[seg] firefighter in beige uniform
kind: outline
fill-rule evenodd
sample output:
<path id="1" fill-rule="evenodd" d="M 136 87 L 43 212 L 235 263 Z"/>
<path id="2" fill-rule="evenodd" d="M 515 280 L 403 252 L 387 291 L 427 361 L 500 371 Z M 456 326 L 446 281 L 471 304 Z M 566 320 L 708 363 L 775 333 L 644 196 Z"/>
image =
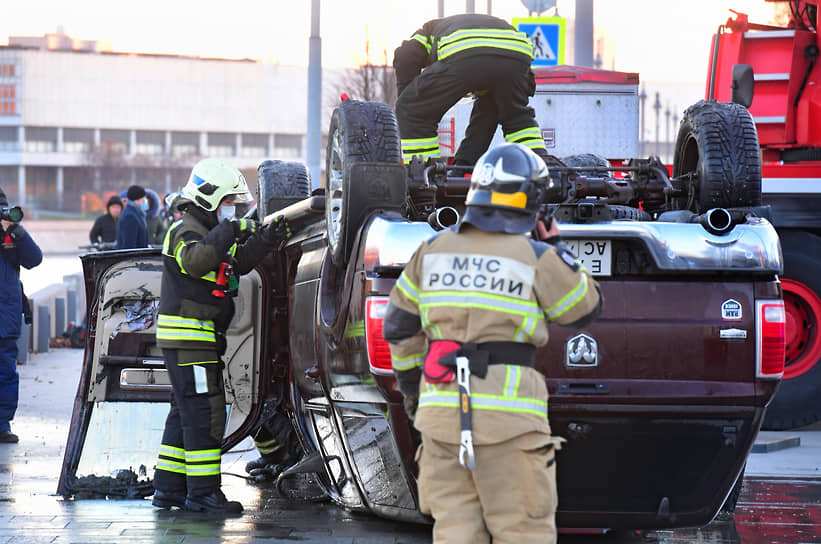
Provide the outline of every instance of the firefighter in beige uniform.
<path id="1" fill-rule="evenodd" d="M 547 417 L 548 396 L 544 377 L 534 366 L 536 348 L 548 341 L 547 321 L 580 329 L 598 317 L 602 304 L 597 282 L 581 267 L 564 244 L 536 241 L 525 235 L 536 228 L 542 239 L 559 233 L 554 221 L 549 232 L 538 218 L 539 205 L 551 182 L 544 162 L 525 146 L 506 143 L 485 153 L 475 166 L 464 220 L 451 230 L 444 230 L 422 244 L 405 268 L 392 291 L 384 323 L 384 337 L 391 345 L 393 368 L 410 414 L 419 402 L 414 425 L 422 432 L 418 485 L 421 511 L 434 516 L 434 542 L 505 543 L 556 542 L 555 452 L 563 439 L 552 437 Z M 470 361 L 469 395 L 463 397 L 452 366 L 457 357 Z M 472 434 L 472 444 L 466 445 L 463 412 L 468 411 L 467 437 Z"/>

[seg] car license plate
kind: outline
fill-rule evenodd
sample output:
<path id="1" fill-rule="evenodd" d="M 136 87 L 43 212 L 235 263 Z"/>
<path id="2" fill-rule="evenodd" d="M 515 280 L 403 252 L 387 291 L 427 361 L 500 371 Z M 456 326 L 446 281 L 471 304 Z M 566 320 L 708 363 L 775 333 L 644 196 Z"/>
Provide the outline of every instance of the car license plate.
<path id="1" fill-rule="evenodd" d="M 611 276 L 612 248 L 611 240 L 582 240 L 565 240 L 565 242 L 581 264 L 594 276 Z"/>

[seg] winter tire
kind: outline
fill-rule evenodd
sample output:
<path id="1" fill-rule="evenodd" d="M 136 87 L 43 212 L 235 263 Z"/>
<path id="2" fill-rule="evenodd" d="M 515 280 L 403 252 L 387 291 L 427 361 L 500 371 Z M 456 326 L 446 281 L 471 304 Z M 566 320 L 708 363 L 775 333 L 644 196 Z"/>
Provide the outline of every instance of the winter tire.
<path id="1" fill-rule="evenodd" d="M 399 187 L 380 187 L 375 192 L 355 185 L 363 180 L 352 181 L 352 170 L 357 163 L 381 163 L 402 164 L 402 159 L 399 132 L 394 113 L 387 104 L 381 103 L 346 100 L 335 109 L 331 118 L 326 156 L 326 169 L 325 184 L 327 235 L 333 261 L 337 266 L 343 266 L 347 263 L 355 236 L 367 214 L 385 203 L 384 194 L 401 194 L 404 201 L 407 177 L 403 176 Z"/>
<path id="2" fill-rule="evenodd" d="M 624 220 L 647 221 L 653 220 L 650 214 L 644 210 L 628 206 L 616 205 L 608 205 L 612 220 Z"/>
<path id="3" fill-rule="evenodd" d="M 679 179 L 692 176 L 694 189 L 689 196 L 674 199 L 674 209 L 689 209 L 698 213 L 717 207 L 743 207 L 761 205 L 761 161 L 759 144 L 755 124 L 748 110 L 739 104 L 701 101 L 687 108 L 681 121 L 675 147 L 673 166 L 673 177 Z"/>
<path id="4" fill-rule="evenodd" d="M 266 160 L 259 165 L 258 172 L 259 179 L 258 218 L 262 221 L 267 216 L 293 203 L 308 197 L 311 191 L 311 185 L 308 170 L 303 163 L 277 160 Z"/>

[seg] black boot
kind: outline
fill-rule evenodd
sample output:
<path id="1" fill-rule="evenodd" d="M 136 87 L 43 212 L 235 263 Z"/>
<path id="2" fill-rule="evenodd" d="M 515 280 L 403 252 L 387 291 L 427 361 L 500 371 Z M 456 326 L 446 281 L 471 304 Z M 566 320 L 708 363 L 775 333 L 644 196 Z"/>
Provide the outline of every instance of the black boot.
<path id="1" fill-rule="evenodd" d="M 266 456 L 264 455 L 256 459 L 248 462 L 245 467 L 246 472 L 250 474 L 252 470 L 265 468 L 268 465 L 276 463 L 276 460 L 271 456 Z"/>
<path id="2" fill-rule="evenodd" d="M 152 505 L 159 508 L 167 509 L 171 509 L 172 507 L 185 508 L 186 496 L 184 491 L 180 492 L 164 491 L 157 489 L 155 492 L 152 501 Z"/>
<path id="3" fill-rule="evenodd" d="M 237 501 L 228 501 L 222 491 L 218 489 L 207 495 L 190 495 L 186 497 L 184 506 L 186 511 L 201 512 L 207 512 L 230 515 L 233 514 L 241 514 L 243 510 L 243 506 Z"/>

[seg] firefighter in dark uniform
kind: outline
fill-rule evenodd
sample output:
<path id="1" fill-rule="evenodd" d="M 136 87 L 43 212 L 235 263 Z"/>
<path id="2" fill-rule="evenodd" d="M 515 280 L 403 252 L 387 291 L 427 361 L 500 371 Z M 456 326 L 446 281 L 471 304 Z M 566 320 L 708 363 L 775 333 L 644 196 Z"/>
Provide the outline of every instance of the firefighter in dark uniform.
<path id="1" fill-rule="evenodd" d="M 244 178 L 237 168 L 220 159 L 203 159 L 195 165 L 185 186 L 179 206 L 184 215 L 167 230 L 163 245 L 164 266 L 156 336 L 157 344 L 162 348 L 173 391 L 155 472 L 153 505 L 162 508 L 180 507 L 186 510 L 238 514 L 243 510 L 239 502 L 227 500 L 222 492 L 220 475 L 221 445 L 226 419 L 222 356 L 226 349 L 225 334 L 234 312 L 233 295 L 238 276 L 245 274 L 290 235 L 286 219 L 280 218 L 261 230 L 255 221 L 234 218 L 236 203 L 249 201 L 248 189 Z"/>
<path id="2" fill-rule="evenodd" d="M 483 154 L 474 169 L 463 222 L 439 233 L 420 246 L 396 282 L 385 317 L 383 335 L 390 344 L 393 368 L 407 409 L 421 435 L 418 484 L 420 509 L 434 518 L 434 542 L 539 544 L 556 541 L 555 514 L 557 505 L 555 452 L 564 439 L 552 436 L 547 416 L 548 395 L 544 377 L 534 366 L 536 348 L 548 342 L 547 321 L 580 329 L 598 317 L 602 304 L 598 284 L 558 239 L 558 229 L 552 220 L 549 231 L 538 217 L 540 201 L 550 184 L 547 166 L 531 150 L 518 144 L 504 144 Z M 535 229 L 547 243 L 525 235 Z"/>
<path id="3" fill-rule="evenodd" d="M 547 161 L 548 156 L 533 109 L 528 106 L 528 98 L 535 93 L 535 79 L 530 67 L 533 57 L 532 44 L 528 36 L 501 19 L 483 14 L 463 14 L 430 21 L 396 49 L 393 62 L 397 82 L 398 96 L 395 108 L 400 133 L 403 156 L 407 164 L 415 154 L 425 159 L 439 156 L 437 129 L 439 122 L 448 109 L 470 92 L 476 97 L 465 136 L 454 158 L 454 165 L 472 165 L 488 148 L 497 126 L 501 123 L 506 142 L 524 144 Z"/>

